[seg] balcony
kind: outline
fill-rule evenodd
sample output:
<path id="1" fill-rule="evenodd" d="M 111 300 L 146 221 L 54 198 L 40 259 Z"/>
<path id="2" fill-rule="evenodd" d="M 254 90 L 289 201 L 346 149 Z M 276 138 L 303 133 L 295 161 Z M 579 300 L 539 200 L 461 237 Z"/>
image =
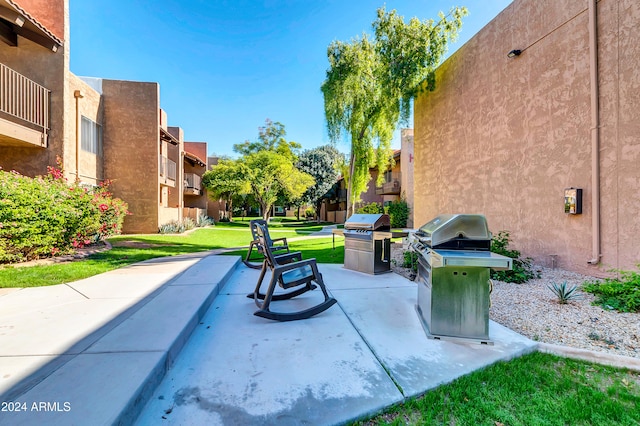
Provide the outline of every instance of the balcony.
<path id="1" fill-rule="evenodd" d="M 159 158 L 159 176 L 160 184 L 167 186 L 175 187 L 176 175 L 177 168 L 176 166 L 176 162 L 165 157 L 161 155 Z"/>
<path id="2" fill-rule="evenodd" d="M 184 173 L 184 195 L 201 195 L 202 191 L 201 190 L 201 178 L 199 175 L 192 173 Z"/>
<path id="3" fill-rule="evenodd" d="M 42 86 L 1 63 L 0 66 L 0 145 L 9 146 L 28 146 L 47 147 L 50 127 L 50 91 Z"/>
<path id="4" fill-rule="evenodd" d="M 401 176 L 400 172 L 385 172 L 385 182 L 381 186 L 377 186 L 375 191 L 377 195 L 399 195 L 401 192 Z"/>

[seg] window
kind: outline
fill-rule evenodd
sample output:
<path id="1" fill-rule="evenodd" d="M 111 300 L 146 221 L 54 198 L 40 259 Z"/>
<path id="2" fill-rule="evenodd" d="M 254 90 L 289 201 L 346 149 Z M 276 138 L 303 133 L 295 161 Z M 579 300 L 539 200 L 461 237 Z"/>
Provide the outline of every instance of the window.
<path id="1" fill-rule="evenodd" d="M 85 151 L 93 153 L 97 155 L 102 155 L 102 126 L 83 116 L 82 115 L 81 128 L 81 149 Z"/>

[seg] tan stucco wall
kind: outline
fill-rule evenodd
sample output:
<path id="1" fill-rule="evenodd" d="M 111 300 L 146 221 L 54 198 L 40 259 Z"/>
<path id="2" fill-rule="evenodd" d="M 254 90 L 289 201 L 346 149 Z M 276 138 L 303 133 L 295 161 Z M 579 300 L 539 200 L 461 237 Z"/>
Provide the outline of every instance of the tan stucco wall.
<path id="1" fill-rule="evenodd" d="M 509 230 L 513 246 L 542 265 L 550 265 L 550 255 L 557 255 L 559 267 L 601 276 L 610 268 L 632 269 L 640 260 L 640 222 L 636 219 L 640 206 L 640 173 L 637 166 L 640 157 L 640 36 L 637 29 L 640 25 L 640 10 L 634 0 L 601 0 L 598 5 L 601 160 L 602 265 L 597 267 L 586 264 L 592 257 L 591 152 L 588 23 L 587 1 L 517 0 L 452 56 L 438 69 L 436 91 L 419 96 L 415 104 L 415 166 L 414 171 L 415 225 L 419 226 L 440 213 L 485 213 L 492 231 Z M 564 214 L 563 191 L 568 187 L 584 188 L 583 215 Z M 507 58 L 506 53 L 513 49 L 524 50 L 518 58 Z"/>
<path id="2" fill-rule="evenodd" d="M 414 212 L 414 134 L 413 129 L 401 129 L 401 155 L 400 159 L 401 177 L 401 187 L 402 193 L 409 207 L 409 215 L 407 221 L 407 228 L 414 228 L 414 222 L 413 218 Z"/>
<path id="3" fill-rule="evenodd" d="M 67 151 L 74 160 L 69 162 L 65 170 L 70 180 L 76 178 L 76 173 L 78 173 L 79 180 L 84 183 L 95 185 L 104 180 L 103 156 L 82 150 L 81 147 L 81 117 L 83 116 L 102 126 L 104 131 L 103 119 L 104 111 L 101 94 L 94 89 L 75 75 L 71 74 L 69 95 L 71 100 L 73 113 L 69 115 L 68 119 L 72 122 L 73 126 L 69 135 L 69 141 L 67 145 Z M 77 100 L 77 111 L 75 93 L 77 90 L 82 97 Z M 78 152 L 78 171 L 76 169 L 75 159 L 76 151 Z M 76 135 L 76 129 L 80 130 Z"/>
<path id="4" fill-rule="evenodd" d="M 56 166 L 56 156 L 63 160 L 65 169 L 69 158 L 64 148 L 65 141 L 69 139 L 68 132 L 70 128 L 65 125 L 67 114 L 72 113 L 68 95 L 69 91 L 69 43 L 65 42 L 55 53 L 18 35 L 18 47 L 12 47 L 0 42 L 0 62 L 50 90 L 51 96 L 50 116 L 51 128 L 49 135 L 47 148 L 31 147 L 0 146 L 0 166 L 7 170 L 15 170 L 27 176 L 44 175 L 47 171 L 47 166 Z M 69 32 L 68 19 L 68 9 L 65 1 L 58 0 L 51 3 L 51 8 L 56 10 L 56 19 L 65 36 L 60 38 L 68 39 Z M 35 6 L 26 1 L 21 1 L 29 12 Z M 62 22 L 58 18 L 61 12 L 63 16 Z"/>
<path id="5" fill-rule="evenodd" d="M 104 177 L 113 181 L 111 188 L 115 196 L 127 201 L 131 215 L 126 217 L 123 228 L 124 233 L 156 233 L 159 225 L 159 142 L 160 138 L 159 97 L 159 85 L 154 83 L 108 80 L 102 80 L 104 114 Z"/>
<path id="6" fill-rule="evenodd" d="M 176 163 L 176 178 L 175 187 L 169 188 L 168 205 L 169 207 L 178 209 L 179 215 L 172 220 L 182 220 L 183 196 L 183 191 L 184 162 L 183 158 L 184 148 L 184 132 L 180 127 L 174 126 L 169 126 L 167 129 L 169 133 L 175 137 L 179 141 L 179 145 L 168 144 L 167 147 L 168 158 Z"/>

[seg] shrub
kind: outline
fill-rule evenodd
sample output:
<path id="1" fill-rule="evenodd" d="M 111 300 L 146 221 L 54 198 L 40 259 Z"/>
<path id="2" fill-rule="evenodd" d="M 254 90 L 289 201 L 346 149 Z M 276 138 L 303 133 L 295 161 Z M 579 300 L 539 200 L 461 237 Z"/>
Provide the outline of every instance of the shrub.
<path id="1" fill-rule="evenodd" d="M 180 221 L 174 220 L 160 226 L 159 231 L 160 234 L 165 234 L 182 233 L 188 230 L 194 229 L 196 227 L 196 223 L 191 218 L 187 217 Z"/>
<path id="2" fill-rule="evenodd" d="M 307 219 L 312 219 L 316 217 L 316 212 L 314 208 L 313 207 L 309 207 L 305 210 L 304 215 Z"/>
<path id="3" fill-rule="evenodd" d="M 506 271 L 499 271 L 491 270 L 491 278 L 499 281 L 522 284 L 533 278 L 539 278 L 540 274 L 533 270 L 531 258 L 521 258 L 521 253 L 516 250 L 509 249 L 509 232 L 505 231 L 500 231 L 497 235 L 493 237 L 491 244 L 491 252 L 509 257 L 513 259 L 512 264 L 512 270 Z"/>
<path id="4" fill-rule="evenodd" d="M 408 250 L 410 251 L 404 251 L 403 254 L 403 260 L 402 267 L 407 268 L 411 268 L 413 272 L 417 273 L 417 269 L 418 255 L 416 252 L 412 251 Z"/>
<path id="5" fill-rule="evenodd" d="M 406 227 L 409 214 L 409 207 L 405 199 L 392 202 L 386 207 L 386 212 L 390 217 L 390 224 L 392 228 L 402 228 Z"/>
<path id="6" fill-rule="evenodd" d="M 49 176 L 32 178 L 21 175 L 14 171 L 10 172 L 0 171 L 0 263 L 18 262 L 66 253 L 103 238 L 120 232 L 124 218 L 127 213 L 127 205 L 121 200 L 113 198 L 108 189 L 108 181 L 96 188 L 84 188 L 77 184 L 68 185 L 61 170 L 49 166 Z"/>
<path id="7" fill-rule="evenodd" d="M 607 278 L 602 281 L 594 282 L 588 282 L 583 285 L 583 290 L 597 296 L 593 303 L 608 309 L 614 309 L 621 312 L 640 312 L 640 271 L 617 271 L 619 274 L 619 278 Z"/>
<path id="8" fill-rule="evenodd" d="M 554 282 L 550 285 L 547 286 L 557 298 L 559 304 L 567 304 L 568 301 L 580 299 L 581 295 L 577 293 L 577 286 L 575 285 L 568 287 L 568 283 L 565 281 L 561 284 Z"/>
<path id="9" fill-rule="evenodd" d="M 215 221 L 211 218 L 206 215 L 200 215 L 197 224 L 198 227 L 202 227 L 211 226 L 215 225 Z"/>
<path id="10" fill-rule="evenodd" d="M 375 202 L 371 202 L 373 203 L 366 204 L 356 210 L 356 213 L 363 214 L 380 214 L 384 213 L 384 209 L 381 204 Z"/>

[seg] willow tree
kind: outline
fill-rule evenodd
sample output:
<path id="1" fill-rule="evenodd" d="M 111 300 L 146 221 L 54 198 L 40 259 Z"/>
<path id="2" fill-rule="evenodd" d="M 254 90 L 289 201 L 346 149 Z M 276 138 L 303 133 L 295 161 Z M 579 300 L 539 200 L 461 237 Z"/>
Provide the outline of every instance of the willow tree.
<path id="1" fill-rule="evenodd" d="M 373 36 L 366 34 L 349 42 L 333 41 L 328 48 L 329 69 L 321 88 L 324 96 L 325 114 L 330 138 L 335 141 L 346 135 L 351 141 L 349 167 L 347 172 L 348 188 L 348 200 L 347 215 L 352 214 L 353 206 L 370 181 L 369 168 L 376 165 L 379 170 L 384 170 L 391 160 L 391 144 L 393 133 L 400 121 L 408 122 L 411 112 L 411 102 L 420 91 L 435 89 L 435 69 L 441 63 L 449 42 L 455 40 L 467 11 L 465 7 L 453 7 L 447 15 L 440 13 L 438 20 L 420 20 L 414 17 L 407 23 L 395 11 L 387 12 L 384 7 L 377 10 L 377 18 L 373 23 Z"/>

